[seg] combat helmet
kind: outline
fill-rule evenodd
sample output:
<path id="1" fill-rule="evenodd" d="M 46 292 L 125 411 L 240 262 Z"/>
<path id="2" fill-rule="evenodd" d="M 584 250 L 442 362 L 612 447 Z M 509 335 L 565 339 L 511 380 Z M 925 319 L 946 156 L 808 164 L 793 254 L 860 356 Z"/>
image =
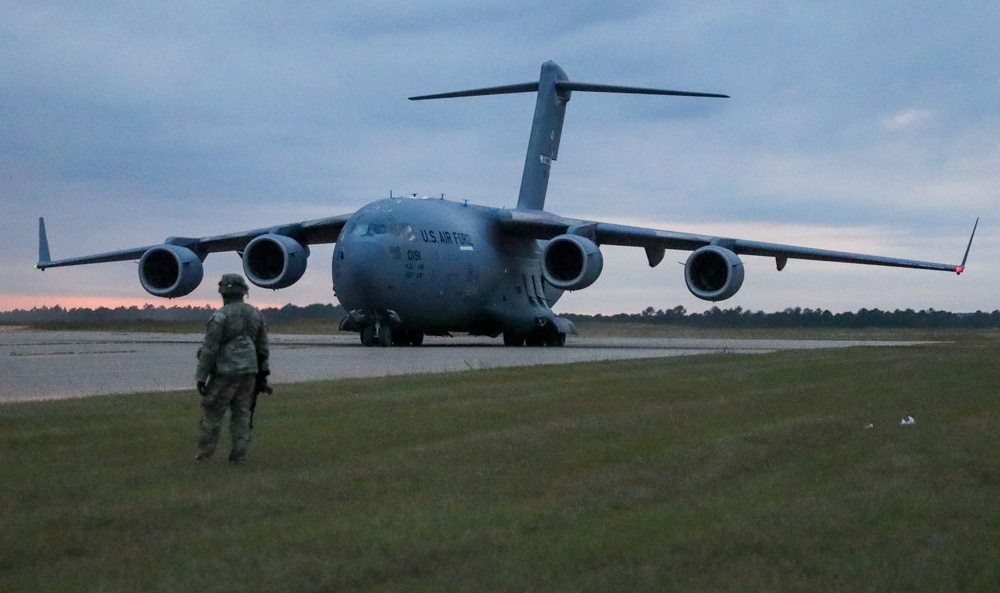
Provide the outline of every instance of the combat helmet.
<path id="1" fill-rule="evenodd" d="M 218 287 L 219 293 L 223 295 L 244 295 L 248 294 L 249 289 L 244 279 L 241 275 L 233 273 L 227 273 L 222 276 L 219 282 Z"/>

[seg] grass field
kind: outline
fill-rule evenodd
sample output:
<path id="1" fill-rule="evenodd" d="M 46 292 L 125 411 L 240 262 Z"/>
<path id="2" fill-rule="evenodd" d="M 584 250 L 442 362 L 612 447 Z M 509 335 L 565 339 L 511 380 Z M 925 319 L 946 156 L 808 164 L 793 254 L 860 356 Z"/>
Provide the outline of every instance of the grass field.
<path id="1" fill-rule="evenodd" d="M 261 401 L 250 463 L 243 467 L 193 462 L 197 404 L 193 393 L 143 394 L 0 406 L 0 591 L 996 591 L 1000 580 L 1000 408 L 1000 337 L 968 333 L 954 342 L 915 347 L 805 351 L 758 355 L 720 355 L 282 385 L 279 393 Z M 913 415 L 917 424 L 900 426 L 900 418 Z"/>

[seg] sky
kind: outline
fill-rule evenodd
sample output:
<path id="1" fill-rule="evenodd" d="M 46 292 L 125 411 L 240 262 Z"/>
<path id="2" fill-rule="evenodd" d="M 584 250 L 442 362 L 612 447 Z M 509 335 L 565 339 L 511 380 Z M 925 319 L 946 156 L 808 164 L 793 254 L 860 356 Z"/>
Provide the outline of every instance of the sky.
<path id="1" fill-rule="evenodd" d="M 1000 168 L 1000 4 L 994 1 L 899 1 L 591 0 L 540 3 L 521 0 L 366 2 L 127 1 L 6 1 L 0 38 L 0 310 L 46 306 L 195 305 L 218 302 L 214 278 L 242 267 L 237 254 L 213 254 L 205 261 L 205 282 L 188 297 L 167 301 L 144 293 L 133 261 L 37 271 L 37 219 L 44 215 L 53 259 L 160 243 L 169 236 L 206 236 L 347 213 L 389 195 L 441 196 L 489 206 L 514 207 L 535 103 L 532 93 L 411 103 L 409 95 L 536 81 L 542 62 L 555 60 L 574 81 L 727 93 L 729 100 L 573 93 L 545 207 L 563 216 L 949 263 L 960 262 L 975 218 L 982 217 L 965 275 L 792 260 L 780 274 L 771 259 L 745 257 L 746 280 L 739 294 L 717 305 L 772 312 L 794 307 L 848 311 L 864 308 L 968 311 L 997 309 Z M 564 295 L 556 312 L 611 313 L 677 307 L 699 312 L 714 305 L 691 296 L 683 281 L 684 252 L 669 252 L 660 267 L 649 269 L 642 249 L 604 246 L 605 270 L 593 287 Z M 331 246 L 317 245 L 302 281 L 278 292 L 251 288 L 250 301 L 265 306 L 335 302 L 330 279 Z"/>

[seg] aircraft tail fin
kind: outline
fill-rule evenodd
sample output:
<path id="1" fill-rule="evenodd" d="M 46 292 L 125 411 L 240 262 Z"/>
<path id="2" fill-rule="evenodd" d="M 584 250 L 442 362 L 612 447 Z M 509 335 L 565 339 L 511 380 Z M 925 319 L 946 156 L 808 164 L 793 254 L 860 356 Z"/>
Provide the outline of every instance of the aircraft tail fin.
<path id="1" fill-rule="evenodd" d="M 51 262 L 50 252 L 45 229 L 44 218 L 40 216 L 39 221 L 39 257 L 38 262 L 35 267 L 38 269 L 44 270 L 47 264 Z"/>
<path id="2" fill-rule="evenodd" d="M 573 91 L 723 98 L 728 98 L 727 95 L 573 82 L 569 80 L 564 71 L 550 60 L 542 65 L 538 82 L 527 83 L 411 97 L 410 100 L 418 100 L 530 92 L 537 92 L 536 104 L 517 205 L 517 209 L 543 210 L 551 166 L 557 158 L 567 103 Z"/>

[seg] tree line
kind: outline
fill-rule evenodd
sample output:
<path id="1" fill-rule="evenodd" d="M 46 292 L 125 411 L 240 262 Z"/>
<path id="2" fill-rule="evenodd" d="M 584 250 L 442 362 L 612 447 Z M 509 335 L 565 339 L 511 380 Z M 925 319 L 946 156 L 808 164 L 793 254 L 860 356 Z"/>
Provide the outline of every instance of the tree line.
<path id="1" fill-rule="evenodd" d="M 615 315 L 564 315 L 572 321 L 603 321 L 638 322 L 691 327 L 776 328 L 802 327 L 806 328 L 821 327 L 854 329 L 870 327 L 885 328 L 922 328 L 931 329 L 1000 327 L 1000 310 L 991 312 L 959 313 L 929 309 L 918 311 L 911 309 L 888 311 L 876 309 L 861 309 L 852 312 L 834 313 L 824 309 L 805 309 L 797 307 L 771 313 L 740 308 L 722 309 L 715 307 L 701 313 L 690 313 L 684 307 L 678 306 L 671 309 L 656 309 L 648 307 L 639 313 L 619 313 Z"/>
<path id="2" fill-rule="evenodd" d="M 703 312 L 688 312 L 682 305 L 666 310 L 649 307 L 637 314 L 593 315 L 564 315 L 574 321 L 610 321 L 637 322 L 705 328 L 924 328 L 932 329 L 987 328 L 1000 327 L 1000 309 L 990 312 L 958 313 L 929 309 L 917 311 L 911 309 L 888 311 L 862 308 L 855 312 L 834 313 L 828 310 L 801 308 L 790 308 L 776 312 L 751 311 L 738 307 L 731 309 L 712 308 Z"/>
<path id="3" fill-rule="evenodd" d="M 990 312 L 958 313 L 929 309 L 918 311 L 912 309 L 889 311 L 863 308 L 855 312 L 834 313 L 825 310 L 796 307 L 769 313 L 740 308 L 722 309 L 715 307 L 703 312 L 688 312 L 682 305 L 666 310 L 649 307 L 638 313 L 622 313 L 611 315 L 561 314 L 572 321 L 613 322 L 638 322 L 692 327 L 771 328 L 974 328 L 1000 328 L 1000 309 Z M 159 324 L 180 323 L 205 323 L 215 309 L 211 306 L 170 307 L 147 305 L 110 308 L 65 308 L 58 306 L 0 312 L 0 325 L 24 325 L 99 326 L 103 324 L 113 324 L 150 322 Z M 317 322 L 329 324 L 338 322 L 346 313 L 340 305 L 322 304 L 299 306 L 289 304 L 283 307 L 261 309 L 271 325 Z"/>
<path id="4" fill-rule="evenodd" d="M 158 323 L 188 323 L 192 322 L 205 323 L 216 309 L 214 307 L 204 306 L 164 307 L 147 304 L 143 307 L 134 306 L 113 308 L 99 307 L 95 309 L 83 308 L 64 308 L 60 306 L 33 308 L 29 310 L 18 309 L 7 312 L 0 312 L 0 324 L 15 325 L 53 324 L 74 325 L 97 325 L 105 323 L 153 322 Z M 279 308 L 261 308 L 269 322 L 286 323 L 338 320 L 346 314 L 340 305 L 326 304 L 314 304 L 306 306 L 298 306 L 289 304 Z"/>

